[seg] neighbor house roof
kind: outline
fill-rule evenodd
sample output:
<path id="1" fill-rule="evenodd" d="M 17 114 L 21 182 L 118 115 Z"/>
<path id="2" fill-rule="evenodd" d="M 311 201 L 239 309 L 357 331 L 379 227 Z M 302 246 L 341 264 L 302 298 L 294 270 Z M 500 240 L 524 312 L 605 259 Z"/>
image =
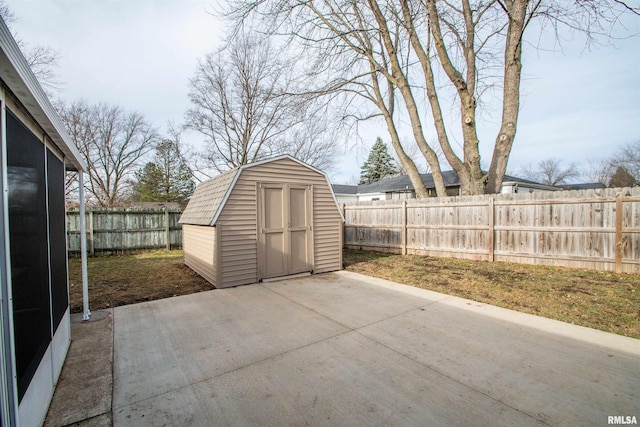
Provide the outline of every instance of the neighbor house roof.
<path id="1" fill-rule="evenodd" d="M 408 191 L 415 190 L 408 175 L 401 175 L 394 177 L 385 179 L 367 184 L 361 184 L 357 186 L 347 185 L 334 185 L 334 191 L 339 194 L 357 194 L 382 193 Z M 445 187 L 455 187 L 460 185 L 459 178 L 456 172 L 452 170 L 442 171 L 442 175 Z M 544 185 L 532 181 L 507 175 L 505 175 L 502 182 L 510 182 L 540 186 Z M 427 189 L 431 189 L 435 188 L 435 183 L 432 174 L 420 174 L 424 184 Z M 550 190 L 554 187 L 547 186 Z M 347 190 L 344 192 L 339 190 Z"/>
<path id="2" fill-rule="evenodd" d="M 24 107 L 28 113 L 44 131 L 53 143 L 61 150 L 65 157 L 65 168 L 73 170 L 87 170 L 87 165 L 67 132 L 59 116 L 36 78 L 5 23 L 0 18 L 0 69 L 3 83 Z"/>
<path id="3" fill-rule="evenodd" d="M 358 194 L 373 193 L 378 193 L 395 192 L 413 190 L 414 188 L 408 175 L 401 175 L 392 178 L 388 178 L 367 184 L 362 184 L 358 186 Z M 442 174 L 445 186 L 448 187 L 459 185 L 459 180 L 457 174 L 453 171 L 443 171 Z M 435 188 L 435 185 L 432 174 L 420 174 L 423 182 L 426 188 Z"/>
<path id="4" fill-rule="evenodd" d="M 332 188 L 335 194 L 351 194 L 356 195 L 358 187 L 359 186 L 355 185 L 331 184 Z"/>
<path id="5" fill-rule="evenodd" d="M 329 183 L 327 175 L 323 172 L 289 155 L 283 155 L 276 157 L 249 164 L 244 165 L 226 172 L 200 184 L 194 192 L 180 218 L 179 223 L 183 224 L 204 225 L 214 226 L 219 215 L 241 173 L 246 169 L 267 163 L 273 162 L 284 159 L 288 159 L 295 162 L 320 174 L 324 177 L 331 192 L 334 201 L 337 207 L 337 201 Z"/>
<path id="6" fill-rule="evenodd" d="M 598 182 L 596 183 L 591 183 L 569 184 L 565 184 L 557 185 L 557 187 L 559 187 L 565 190 L 574 190 L 597 189 L 603 189 L 607 187 L 603 184 Z"/>

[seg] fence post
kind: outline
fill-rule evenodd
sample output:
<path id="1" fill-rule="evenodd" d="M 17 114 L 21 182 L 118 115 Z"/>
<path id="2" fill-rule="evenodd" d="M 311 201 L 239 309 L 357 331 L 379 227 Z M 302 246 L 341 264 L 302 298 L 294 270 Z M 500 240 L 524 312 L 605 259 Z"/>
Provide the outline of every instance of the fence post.
<path id="1" fill-rule="evenodd" d="M 346 212 L 346 207 L 345 203 L 341 203 L 342 213 L 344 220 L 342 223 L 341 232 L 342 233 L 341 238 L 341 252 L 344 248 L 345 241 L 346 225 L 347 221 Z"/>
<path id="2" fill-rule="evenodd" d="M 494 199 L 492 196 L 489 200 L 489 222 L 488 239 L 489 261 L 494 263 L 495 259 L 495 210 Z"/>
<path id="3" fill-rule="evenodd" d="M 170 218 L 168 209 L 165 205 L 164 211 L 165 231 L 166 246 L 166 250 L 171 250 L 171 245 L 170 224 Z"/>
<path id="4" fill-rule="evenodd" d="M 406 255 L 407 253 L 407 203 L 405 199 L 404 201 L 403 199 L 401 209 L 402 207 L 402 226 L 401 233 L 402 255 Z"/>
<path id="5" fill-rule="evenodd" d="M 339 221 L 339 226 L 341 233 L 340 231 L 339 238 L 339 248 L 340 246 L 339 255 L 339 263 L 340 269 L 341 271 L 344 267 L 343 259 L 344 245 L 344 225 L 345 225 L 344 221 L 340 220 Z"/>
<path id="6" fill-rule="evenodd" d="M 95 256 L 95 251 L 94 232 L 94 228 L 93 209 L 89 207 L 88 214 L 89 215 L 88 222 L 89 241 L 90 245 L 90 254 L 92 257 Z"/>
<path id="7" fill-rule="evenodd" d="M 622 237 L 623 215 L 623 205 L 622 192 L 619 192 L 616 196 L 616 213 L 615 236 L 615 273 L 622 273 Z"/>

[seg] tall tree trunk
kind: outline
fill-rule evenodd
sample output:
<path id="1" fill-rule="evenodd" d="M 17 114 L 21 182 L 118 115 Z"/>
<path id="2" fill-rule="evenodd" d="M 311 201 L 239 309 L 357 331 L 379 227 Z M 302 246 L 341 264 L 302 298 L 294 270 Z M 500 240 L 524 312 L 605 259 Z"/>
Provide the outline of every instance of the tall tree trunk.
<path id="1" fill-rule="evenodd" d="M 376 103 L 384 118 L 391 140 L 392 145 L 403 167 L 406 171 L 413 186 L 417 198 L 425 198 L 429 197 L 429 193 L 424 184 L 414 161 L 407 155 L 402 146 L 393 118 L 393 107 L 394 103 L 393 84 L 389 81 L 389 97 L 390 109 L 385 105 L 383 96 L 380 88 L 374 63 L 370 61 L 370 67 L 372 84 L 376 98 Z"/>
<path id="2" fill-rule="evenodd" d="M 463 136 L 463 142 L 464 162 L 454 161 L 449 163 L 459 176 L 462 195 L 484 194 L 484 177 L 480 167 L 479 142 L 476 129 L 476 115 L 475 82 L 476 58 L 474 47 L 475 30 L 471 8 L 467 0 L 462 1 L 465 23 L 465 33 L 459 35 L 466 40 L 462 48 L 467 69 L 466 79 L 456 68 L 450 57 L 441 29 L 439 13 L 434 0 L 427 0 L 425 4 L 428 16 L 429 30 L 433 38 L 435 48 L 441 64 L 447 76 L 456 89 L 460 100 L 461 128 Z M 429 84 L 428 80 L 433 79 L 432 69 L 425 69 L 428 58 L 422 63 L 427 83 L 427 90 L 436 91 L 434 84 Z M 442 147 L 448 160 L 456 155 L 447 151 L 448 144 Z M 433 120 L 438 120 L 437 112 L 436 110 Z M 430 101 L 438 99 L 428 95 Z"/>
<path id="3" fill-rule="evenodd" d="M 438 157 L 434 150 L 430 147 L 425 138 L 418 108 L 409 83 L 407 77 L 404 73 L 397 56 L 397 51 L 391 38 L 387 22 L 376 0 L 369 0 L 368 2 L 379 27 L 383 43 L 391 64 L 392 75 L 395 79 L 395 84 L 398 88 L 403 98 L 408 112 L 413 133 L 416 143 L 430 166 L 437 195 L 440 197 L 446 197 L 446 188 L 444 182 Z M 416 192 L 416 197 L 420 197 Z"/>
<path id="4" fill-rule="evenodd" d="M 425 80 L 426 92 L 429 103 L 432 111 L 434 127 L 436 131 L 439 144 L 443 151 L 445 157 L 454 170 L 462 170 L 464 167 L 462 160 L 456 155 L 451 146 L 448 137 L 444 120 L 437 93 L 431 60 L 429 56 L 431 40 L 428 33 L 425 50 L 416 32 L 410 7 L 407 0 L 403 0 L 401 4 L 404 22 L 406 28 L 409 35 L 412 46 L 421 64 Z"/>
<path id="5" fill-rule="evenodd" d="M 521 72 L 522 66 L 521 58 L 522 52 L 522 37 L 525 27 L 526 14 L 529 0 L 514 0 L 505 2 L 509 19 L 506 42 L 504 69 L 503 98 L 503 106 L 501 127 L 495 143 L 491 164 L 488 173 L 486 189 L 487 193 L 499 193 L 516 133 L 517 122 L 519 113 Z"/>

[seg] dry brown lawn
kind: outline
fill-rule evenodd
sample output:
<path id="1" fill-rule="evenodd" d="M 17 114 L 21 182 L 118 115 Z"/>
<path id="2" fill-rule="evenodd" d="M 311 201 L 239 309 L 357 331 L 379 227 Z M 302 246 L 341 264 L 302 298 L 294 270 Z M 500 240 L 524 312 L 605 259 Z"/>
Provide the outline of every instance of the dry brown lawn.
<path id="1" fill-rule="evenodd" d="M 445 258 L 394 255 L 363 251 L 345 250 L 343 259 L 347 270 L 498 306 L 640 339 L 640 275 L 620 274 L 573 269 L 498 262 L 494 263 Z"/>
<path id="2" fill-rule="evenodd" d="M 183 264 L 183 253 L 180 249 L 170 251 L 157 251 L 126 255 L 96 257 L 88 259 L 88 269 L 90 304 L 90 309 L 94 310 L 188 294 L 213 289 L 212 285 Z M 79 258 L 70 258 L 69 263 L 69 272 L 71 312 L 82 312 L 82 296 L 81 263 Z"/>
<path id="3" fill-rule="evenodd" d="M 574 269 L 506 263 L 494 263 L 419 256 L 404 256 L 362 251 L 345 250 L 343 259 L 347 270 L 490 304 L 640 339 L 640 275 L 617 274 Z M 149 252 L 137 254 L 88 258 L 90 305 L 93 310 L 182 295 L 213 289 L 211 285 L 183 264 L 183 252 L 179 250 Z M 80 258 L 71 258 L 69 263 L 71 308 L 74 313 L 82 311 L 82 295 Z"/>

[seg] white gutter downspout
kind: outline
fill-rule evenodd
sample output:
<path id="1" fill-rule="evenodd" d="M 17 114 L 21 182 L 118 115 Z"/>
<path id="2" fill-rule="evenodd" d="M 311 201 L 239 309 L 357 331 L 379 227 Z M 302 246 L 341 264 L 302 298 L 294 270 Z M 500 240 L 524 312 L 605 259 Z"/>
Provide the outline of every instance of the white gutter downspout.
<path id="1" fill-rule="evenodd" d="M 87 264 L 87 253 L 86 230 L 85 205 L 84 184 L 83 170 L 78 170 L 79 184 L 79 198 L 80 236 L 81 258 L 82 279 L 83 297 L 83 321 L 89 321 L 91 313 L 89 309 L 88 281 Z"/>

